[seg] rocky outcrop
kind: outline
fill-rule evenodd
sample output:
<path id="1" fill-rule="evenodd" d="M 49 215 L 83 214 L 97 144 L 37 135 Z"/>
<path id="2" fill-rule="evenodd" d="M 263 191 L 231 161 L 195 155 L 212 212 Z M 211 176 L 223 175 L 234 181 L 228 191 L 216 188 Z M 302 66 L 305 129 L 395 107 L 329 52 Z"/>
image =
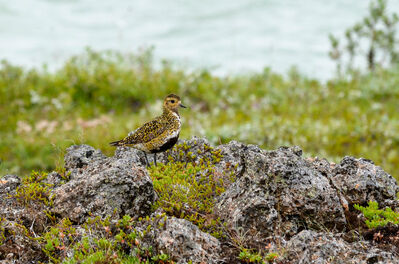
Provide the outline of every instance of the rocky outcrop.
<path id="1" fill-rule="evenodd" d="M 209 234 L 202 231 L 195 225 L 184 219 L 179 219 L 175 217 L 160 218 L 152 217 L 151 226 L 156 228 L 151 228 L 144 238 L 147 244 L 153 247 L 157 254 L 165 253 L 176 263 L 182 264 L 187 263 L 191 260 L 195 263 L 207 263 L 211 264 L 216 263 L 221 263 L 222 259 L 221 254 L 221 243 L 214 237 Z M 147 222 L 145 226 L 149 226 Z"/>
<path id="2" fill-rule="evenodd" d="M 86 145 L 68 147 L 65 157 L 65 175 L 54 172 L 41 181 L 51 194 L 51 203 L 25 204 L 16 198 L 17 188 L 23 184 L 18 176 L 8 175 L 0 179 L 0 242 L 4 233 L 7 241 L 0 245 L 0 260 L 22 263 L 46 260 L 39 240 L 26 238 L 38 236 L 47 230 L 46 225 L 51 225 L 63 218 L 69 218 L 76 230 L 85 230 L 77 238 L 91 234 L 82 225 L 90 216 L 99 216 L 101 220 L 112 214 L 114 224 L 100 228 L 97 234 L 117 235 L 112 233 L 120 227 L 120 217 L 130 215 L 136 224 L 124 229 L 125 235 L 138 231 L 132 243 L 145 253 L 150 247 L 154 254 L 167 254 L 173 263 L 240 263 L 238 256 L 242 248 L 250 248 L 268 252 L 277 252 L 276 263 L 399 263 L 399 228 L 395 226 L 370 232 L 362 229 L 364 225 L 354 224 L 355 220 L 364 223 L 360 213 L 353 208 L 354 203 L 364 205 L 371 200 L 377 201 L 380 206 L 389 206 L 393 209 L 399 208 L 396 196 L 399 190 L 396 180 L 370 161 L 346 156 L 338 165 L 324 159 L 303 157 L 301 148 L 295 147 L 282 147 L 272 151 L 267 151 L 253 145 L 246 145 L 235 141 L 212 148 L 206 139 L 194 138 L 187 141 L 181 141 L 178 148 L 157 156 L 159 163 L 176 162 L 190 162 L 198 164 L 205 160 L 211 161 L 216 176 L 227 172 L 235 177 L 235 181 L 223 185 L 224 193 L 214 196 L 212 213 L 203 216 L 205 221 L 220 221 L 219 230 L 224 235 L 212 236 L 190 222 L 170 215 L 159 217 L 160 212 L 153 212 L 153 205 L 158 199 L 145 165 L 145 161 L 141 152 L 130 148 L 118 148 L 113 157 L 107 157 L 98 150 Z M 124 253 L 134 256 L 133 245 L 127 243 L 121 234 Z M 385 245 L 381 246 L 382 237 L 386 237 Z M 69 247 L 68 256 L 74 250 Z"/>
<path id="3" fill-rule="evenodd" d="M 219 241 L 214 237 L 199 230 L 199 228 L 188 221 L 183 219 L 172 218 L 167 218 L 164 229 L 155 229 L 154 244 L 157 246 L 158 250 L 166 253 L 177 263 L 187 263 L 191 260 L 193 261 L 207 263 L 211 264 L 220 262 L 221 246 Z"/>
<path id="4" fill-rule="evenodd" d="M 309 230 L 304 230 L 299 233 L 290 239 L 285 248 L 286 252 L 285 260 L 289 263 L 305 264 L 310 263 L 318 263 L 322 264 L 333 263 L 345 263 L 368 264 L 372 263 L 389 264 L 399 263 L 398 255 L 396 254 L 389 253 L 374 247 L 367 241 L 361 241 L 352 243 L 348 243 L 338 236 L 330 233 L 321 232 L 317 232 Z"/>
<path id="5" fill-rule="evenodd" d="M 67 217 L 71 220 L 77 223 L 83 223 L 89 215 L 95 215 L 104 217 L 111 214 L 125 215 L 144 216 L 150 214 L 151 206 L 155 199 L 155 194 L 151 180 L 146 170 L 142 166 L 132 163 L 130 159 L 119 158 L 108 158 L 101 154 L 101 152 L 85 145 L 70 147 L 65 157 L 65 166 L 68 171 L 71 172 L 70 181 L 53 190 L 55 197 L 52 212 L 62 217 Z"/>
<path id="6" fill-rule="evenodd" d="M 80 169 L 86 168 L 89 164 L 92 164 L 96 162 L 100 162 L 107 157 L 99 150 L 97 150 L 90 146 L 86 145 L 73 145 L 67 149 L 67 152 L 64 158 L 65 164 L 66 169 L 71 172 L 71 177 L 73 180 L 73 176 L 78 174 Z"/>
<path id="7" fill-rule="evenodd" d="M 295 235 L 301 230 L 310 228 L 317 229 L 343 230 L 346 224 L 344 212 L 337 190 L 330 183 L 328 176 L 314 166 L 312 162 L 303 158 L 301 150 L 297 148 L 283 148 L 273 151 L 265 151 L 255 147 L 248 148 L 236 142 L 231 142 L 230 144 L 219 147 L 224 155 L 224 159 L 229 162 L 228 153 L 234 153 L 231 158 L 231 162 L 241 162 L 243 167 L 240 178 L 219 197 L 215 207 L 217 215 L 221 217 L 230 227 L 239 227 L 255 232 L 262 237 L 266 237 L 276 234 L 288 237 Z M 330 163 L 325 163 L 326 169 L 330 167 Z M 241 157 L 237 157 L 241 153 Z"/>
<path id="8" fill-rule="evenodd" d="M 340 191 L 350 205 L 357 204 L 365 205 L 370 200 L 378 202 L 381 206 L 391 205 L 395 203 L 398 186 L 395 179 L 390 175 L 374 164 L 372 161 L 364 159 L 356 159 L 352 157 L 346 157 L 336 166 L 335 166 L 331 173 L 331 180 L 336 189 Z"/>

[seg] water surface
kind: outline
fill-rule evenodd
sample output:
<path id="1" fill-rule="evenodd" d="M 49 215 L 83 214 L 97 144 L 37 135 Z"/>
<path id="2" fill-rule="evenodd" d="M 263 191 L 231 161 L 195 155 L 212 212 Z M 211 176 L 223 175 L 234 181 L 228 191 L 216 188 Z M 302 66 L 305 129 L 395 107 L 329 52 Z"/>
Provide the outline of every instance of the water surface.
<path id="1" fill-rule="evenodd" d="M 115 1 L 95 0 L 0 0 L 0 58 L 4 58 L 14 63 L 29 66 L 36 66 L 46 63 L 51 67 L 55 68 L 71 55 L 80 53 L 88 46 L 94 49 L 111 49 L 136 52 L 139 48 L 155 46 L 155 57 L 169 59 L 179 65 L 194 69 L 206 67 L 220 74 L 260 71 L 266 66 L 270 66 L 276 71 L 285 73 L 292 65 L 297 65 L 300 71 L 310 76 L 325 79 L 333 75 L 334 67 L 327 54 L 329 48 L 328 33 L 342 34 L 346 28 L 358 20 L 367 13 L 368 1 L 362 0 L 262 0 L 195 0 L 137 0 L 133 1 L 123 0 Z M 399 1 L 390 1 L 390 9 L 399 13 Z"/>

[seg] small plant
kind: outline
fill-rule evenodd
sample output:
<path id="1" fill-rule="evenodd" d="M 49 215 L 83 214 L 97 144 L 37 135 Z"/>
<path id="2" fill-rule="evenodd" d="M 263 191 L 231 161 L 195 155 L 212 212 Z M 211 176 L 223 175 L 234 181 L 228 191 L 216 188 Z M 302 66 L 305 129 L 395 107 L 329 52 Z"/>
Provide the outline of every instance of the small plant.
<path id="1" fill-rule="evenodd" d="M 271 252 L 269 253 L 265 256 L 264 257 L 265 260 L 269 262 L 272 262 L 278 258 L 279 256 L 278 254 L 274 252 Z"/>
<path id="2" fill-rule="evenodd" d="M 43 246 L 42 250 L 51 261 L 58 264 L 61 260 L 61 256 L 65 256 L 67 251 L 72 243 L 75 241 L 77 235 L 76 233 L 76 229 L 72 227 L 72 224 L 69 219 L 62 219 L 55 227 L 51 227 L 50 230 L 43 234 L 42 239 Z"/>
<path id="3" fill-rule="evenodd" d="M 5 230 L 3 226 L 5 219 L 6 218 L 1 218 L 0 216 L 0 245 L 2 245 L 5 241 L 6 239 L 5 234 Z"/>
<path id="4" fill-rule="evenodd" d="M 114 245 L 112 241 L 105 238 L 98 238 L 94 237 L 84 236 L 80 242 L 74 244 L 74 254 L 73 259 L 78 263 L 121 263 L 118 261 L 120 256 L 116 250 L 114 250 Z"/>
<path id="5" fill-rule="evenodd" d="M 341 47 L 338 38 L 332 35 L 329 36 L 332 48 L 329 54 L 330 58 L 336 61 L 338 73 L 342 70 L 347 70 L 351 71 L 355 70 L 355 63 L 360 59 L 366 61 L 370 71 L 374 70 L 376 66 L 390 66 L 399 61 L 399 57 L 398 40 L 396 34 L 397 25 L 399 18 L 396 13 L 388 14 L 387 4 L 387 0 L 373 0 L 370 4 L 368 16 L 364 17 L 362 21 L 347 29 L 345 34 L 346 40 L 346 44 Z M 346 69 L 341 69 L 344 58 L 346 61 Z"/>
<path id="6" fill-rule="evenodd" d="M 250 250 L 243 248 L 245 249 L 242 249 L 238 257 L 240 260 L 245 262 L 246 263 L 257 263 L 262 264 L 271 263 L 275 261 L 278 257 L 278 254 L 273 252 L 267 254 L 263 256 L 262 256 L 261 252 L 253 252 Z"/>
<path id="7" fill-rule="evenodd" d="M 395 224 L 399 224 L 399 213 L 394 211 L 390 208 L 380 209 L 378 209 L 378 203 L 375 201 L 369 201 L 367 207 L 364 207 L 357 204 L 354 205 L 354 208 L 362 212 L 366 219 L 367 219 L 365 223 L 366 223 L 367 227 L 371 229 L 379 227 L 383 227 L 387 225 L 389 223 Z"/>
<path id="8" fill-rule="evenodd" d="M 166 254 L 161 254 L 157 255 L 151 258 L 151 260 L 155 261 L 159 261 L 161 263 L 170 263 L 167 261 L 170 261 L 170 257 Z"/>
<path id="9" fill-rule="evenodd" d="M 47 178 L 47 173 L 43 172 L 39 172 L 33 171 L 31 174 L 23 179 L 21 186 L 18 187 L 14 196 L 17 200 L 19 202 L 26 206 L 44 206 L 42 205 L 48 206 L 52 206 L 54 196 L 51 195 L 50 188 L 51 186 L 43 181 Z"/>
<path id="10" fill-rule="evenodd" d="M 240 253 L 238 258 L 246 263 L 263 263 L 262 258 L 262 256 L 258 253 L 254 253 L 250 252 L 248 249 L 243 249 Z"/>
<path id="11" fill-rule="evenodd" d="M 61 184 L 63 184 L 69 181 L 70 179 L 71 172 L 70 171 L 68 172 L 65 167 L 56 167 L 55 172 L 56 172 L 60 175 L 62 180 Z"/>

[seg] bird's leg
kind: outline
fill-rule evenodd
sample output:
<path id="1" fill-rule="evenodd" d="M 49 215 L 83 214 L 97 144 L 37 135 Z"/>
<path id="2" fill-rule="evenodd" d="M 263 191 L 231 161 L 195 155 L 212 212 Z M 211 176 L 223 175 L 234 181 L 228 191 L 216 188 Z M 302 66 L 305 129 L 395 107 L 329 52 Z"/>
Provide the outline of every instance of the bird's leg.
<path id="1" fill-rule="evenodd" d="M 155 166 L 157 166 L 156 157 L 156 153 L 154 153 L 154 162 Z"/>
<path id="2" fill-rule="evenodd" d="M 147 153 L 143 151 L 145 157 L 146 163 L 146 167 L 150 166 L 149 165 L 148 159 L 146 154 Z"/>

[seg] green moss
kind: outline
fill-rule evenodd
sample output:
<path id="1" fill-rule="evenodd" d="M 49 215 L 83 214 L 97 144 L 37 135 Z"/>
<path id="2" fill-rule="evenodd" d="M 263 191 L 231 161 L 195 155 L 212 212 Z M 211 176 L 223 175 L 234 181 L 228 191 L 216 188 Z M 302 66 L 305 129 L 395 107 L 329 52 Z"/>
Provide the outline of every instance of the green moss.
<path id="1" fill-rule="evenodd" d="M 366 223 L 367 227 L 371 229 L 379 227 L 383 227 L 387 225 L 388 223 L 395 224 L 399 224 L 399 213 L 394 211 L 390 208 L 380 209 L 378 209 L 378 203 L 374 201 L 369 201 L 367 207 L 364 207 L 357 204 L 354 205 L 354 208 L 361 211 L 367 220 L 366 219 Z"/>
<path id="2" fill-rule="evenodd" d="M 17 187 L 16 192 L 13 196 L 19 202 L 26 206 L 52 206 L 54 196 L 53 198 L 50 189 L 51 186 L 43 181 L 47 178 L 47 173 L 41 172 L 41 173 L 33 171 L 30 175 L 24 178 L 21 185 Z"/>
<path id="3" fill-rule="evenodd" d="M 156 167 L 154 166 L 150 168 L 149 172 L 153 182 L 154 188 L 158 195 L 159 199 L 154 205 L 154 209 L 161 208 L 169 215 L 185 219 L 193 223 L 203 230 L 208 232 L 217 237 L 222 235 L 221 228 L 222 224 L 219 219 L 213 216 L 214 198 L 218 196 L 225 191 L 225 187 L 234 180 L 234 172 L 227 170 L 222 173 L 215 169 L 215 164 L 219 162 L 222 156 L 219 151 L 214 150 L 211 146 L 204 145 L 203 149 L 210 155 L 204 155 L 200 158 L 194 157 L 190 151 L 188 151 L 190 147 L 183 143 L 175 147 L 169 154 L 169 162 L 166 164 L 160 164 Z"/>

